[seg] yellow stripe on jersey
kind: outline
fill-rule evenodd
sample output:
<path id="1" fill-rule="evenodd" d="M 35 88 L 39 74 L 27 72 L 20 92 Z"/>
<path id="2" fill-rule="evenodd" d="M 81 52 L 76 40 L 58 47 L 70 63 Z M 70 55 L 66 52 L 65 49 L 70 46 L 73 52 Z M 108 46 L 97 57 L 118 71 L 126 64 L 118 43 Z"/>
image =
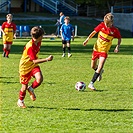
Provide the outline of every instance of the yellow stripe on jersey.
<path id="1" fill-rule="evenodd" d="M 98 35 L 98 38 L 96 44 L 95 44 L 93 49 L 95 50 L 95 51 L 108 53 L 109 50 L 112 44 L 112 41 L 114 37 L 110 35 L 106 34 L 101 31 L 100 31 Z"/>
<path id="2" fill-rule="evenodd" d="M 12 42 L 13 40 L 13 28 L 4 28 L 5 36 L 3 33 L 3 42 Z"/>
<path id="3" fill-rule="evenodd" d="M 31 61 L 27 53 L 29 48 L 32 46 L 32 41 L 33 40 L 29 41 L 25 47 L 25 49 L 24 49 L 22 57 L 20 61 L 19 67 L 19 71 L 20 75 L 25 75 L 29 73 L 34 67 L 38 66 L 38 64 L 34 64 L 33 61 Z"/>

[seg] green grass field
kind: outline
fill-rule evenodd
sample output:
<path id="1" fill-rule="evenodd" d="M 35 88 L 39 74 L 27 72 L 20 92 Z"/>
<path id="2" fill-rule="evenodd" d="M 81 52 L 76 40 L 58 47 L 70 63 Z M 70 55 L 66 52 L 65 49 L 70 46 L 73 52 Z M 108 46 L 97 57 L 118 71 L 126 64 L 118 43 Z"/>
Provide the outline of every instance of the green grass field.
<path id="1" fill-rule="evenodd" d="M 47 62 L 40 65 L 42 71 L 44 76 L 44 81 L 41 86 L 36 89 L 35 92 L 38 99 L 34 102 L 30 100 L 28 92 L 25 99 L 26 109 L 22 109 L 16 106 L 18 98 L 18 94 L 21 87 L 19 80 L 18 67 L 24 45 L 26 44 L 29 39 L 18 39 L 14 40 L 14 44 L 12 46 L 10 57 L 9 59 L 0 57 L 0 101 L 1 133 L 70 133 L 133 133 L 132 126 L 132 81 L 133 57 L 132 59 L 133 43 L 132 38 L 123 38 L 120 51 L 118 54 L 112 53 L 116 43 L 116 40 L 113 41 L 113 45 L 110 51 L 109 56 L 106 62 L 104 69 L 103 77 L 102 81 L 94 83 L 97 89 L 94 93 L 87 88 L 84 92 L 79 92 L 75 90 L 75 85 L 77 81 L 84 81 L 88 85 L 93 75 L 94 71 L 90 68 L 91 56 L 93 45 L 97 38 L 92 39 L 86 47 L 82 46 L 82 42 L 86 39 L 84 38 L 76 38 L 74 42 L 71 43 L 72 52 L 73 56 L 68 59 L 67 57 L 63 58 L 61 57 L 62 53 L 62 47 L 60 38 L 51 41 L 48 37 L 47 39 L 43 39 L 41 50 L 39 56 L 40 58 L 44 58 L 51 54 L 54 56 L 54 60 L 51 62 Z M 1 51 L 0 54 L 2 54 L 2 40 L 0 40 L 1 44 L 0 47 Z"/>

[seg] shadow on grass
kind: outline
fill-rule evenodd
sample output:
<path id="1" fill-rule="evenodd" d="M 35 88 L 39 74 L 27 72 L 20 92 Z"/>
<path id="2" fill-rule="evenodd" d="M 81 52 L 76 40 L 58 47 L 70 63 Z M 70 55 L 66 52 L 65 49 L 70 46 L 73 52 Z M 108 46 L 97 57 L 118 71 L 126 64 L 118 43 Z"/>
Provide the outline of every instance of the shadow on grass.
<path id="1" fill-rule="evenodd" d="M 4 77 L 0 77 L 0 79 L 4 78 L 8 79 L 6 78 L 12 79 L 10 78 L 15 78 L 13 77 L 6 77 L 2 76 Z"/>
<path id="2" fill-rule="evenodd" d="M 5 77 L 4 75 L 3 77 L 0 77 L 0 83 L 10 84 L 10 83 L 20 83 L 18 79 L 18 82 L 15 82 L 15 81 L 11 81 L 12 79 L 14 79 L 14 77 Z M 16 78 L 16 77 L 15 77 Z M 4 80 L 4 81 L 3 80 Z M 9 81 L 10 80 L 10 81 Z"/>
<path id="3" fill-rule="evenodd" d="M 5 81 L 0 81 L 0 83 L 10 84 L 14 84 L 19 83 L 21 82 L 7 82 L 9 81 L 5 82 L 7 81 L 3 82 Z"/>
<path id="4" fill-rule="evenodd" d="M 40 109 L 38 108 L 42 109 L 55 110 L 63 110 L 61 109 L 66 110 L 80 111 L 94 111 L 107 112 L 118 112 L 129 111 L 133 111 L 133 109 L 87 109 L 73 108 L 63 108 L 49 107 L 45 107 L 31 106 L 27 106 L 27 108 L 33 108 Z"/>
<path id="5" fill-rule="evenodd" d="M 88 88 L 86 88 L 90 90 L 79 91 L 82 93 L 89 92 L 99 92 L 108 91 L 106 90 L 92 90 Z"/>

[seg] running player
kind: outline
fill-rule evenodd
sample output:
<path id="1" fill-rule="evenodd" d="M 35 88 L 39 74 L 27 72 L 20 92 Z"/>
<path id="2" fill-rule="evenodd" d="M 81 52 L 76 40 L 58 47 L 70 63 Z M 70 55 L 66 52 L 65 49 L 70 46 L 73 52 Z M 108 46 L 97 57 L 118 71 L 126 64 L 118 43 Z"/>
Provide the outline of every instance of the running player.
<path id="1" fill-rule="evenodd" d="M 16 38 L 16 25 L 12 22 L 12 18 L 13 18 L 12 14 L 7 14 L 6 17 L 7 21 L 2 24 L 1 29 L 1 30 L 3 34 L 3 55 L 1 56 L 9 58 L 9 55 L 12 43 L 13 43 L 13 38 Z"/>
<path id="2" fill-rule="evenodd" d="M 38 59 L 38 53 L 40 50 L 41 42 L 43 38 L 44 32 L 42 28 L 38 27 L 33 27 L 31 30 L 31 34 L 32 38 L 26 45 L 24 48 L 24 49 L 21 60 L 20 61 L 19 68 L 20 78 L 20 82 L 22 85 L 22 86 L 19 93 L 19 98 L 17 104 L 18 106 L 22 108 L 26 108 L 25 104 L 24 103 L 24 99 L 26 95 L 26 91 L 27 89 L 30 95 L 31 100 L 35 101 L 36 99 L 35 92 L 34 94 L 34 89 L 38 87 L 42 82 L 43 81 L 43 77 L 42 73 L 38 64 L 41 63 L 45 62 L 52 61 L 53 57 L 51 54 L 49 57 L 42 59 Z M 31 77 L 34 77 L 35 79 L 30 87 L 29 85 L 28 87 L 29 80 L 30 82 Z"/>
<path id="3" fill-rule="evenodd" d="M 113 25 L 114 16 L 110 13 L 109 13 L 104 16 L 104 21 L 102 22 L 96 27 L 94 29 L 88 37 L 83 43 L 83 44 L 85 47 L 87 43 L 97 32 L 98 34 L 98 36 L 97 41 L 94 46 L 92 55 L 91 66 L 95 71 L 95 72 L 91 81 L 89 85 L 87 86 L 92 90 L 96 90 L 96 88 L 94 86 L 95 81 L 98 79 L 98 81 L 100 81 L 102 77 L 103 69 L 106 59 L 108 55 L 108 52 L 112 44 L 112 42 L 113 38 L 117 38 L 118 40 L 117 46 L 116 46 L 114 51 L 116 54 L 119 50 L 120 45 L 121 41 L 121 36 L 119 30 L 115 27 Z M 99 62 L 97 65 L 98 60 L 99 58 Z"/>

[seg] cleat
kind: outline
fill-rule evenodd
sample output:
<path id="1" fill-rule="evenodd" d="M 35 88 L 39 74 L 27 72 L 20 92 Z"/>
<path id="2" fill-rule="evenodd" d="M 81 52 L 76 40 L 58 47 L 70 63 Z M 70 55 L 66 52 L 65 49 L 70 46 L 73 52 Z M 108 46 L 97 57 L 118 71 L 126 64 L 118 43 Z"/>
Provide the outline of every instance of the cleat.
<path id="1" fill-rule="evenodd" d="M 105 71 L 102 69 L 99 76 L 98 75 L 97 81 L 100 81 L 102 78 L 102 73 Z"/>
<path id="2" fill-rule="evenodd" d="M 72 55 L 73 54 L 68 53 L 68 57 L 69 59 Z"/>
<path id="3" fill-rule="evenodd" d="M 24 105 L 24 101 L 19 99 L 17 103 L 18 107 L 25 108 L 26 108 L 25 103 Z"/>
<path id="4" fill-rule="evenodd" d="M 31 86 L 30 88 L 29 86 L 28 91 L 30 93 L 30 97 L 32 101 L 35 101 L 36 99 L 35 92 L 34 94 L 34 90 Z"/>
<path id="5" fill-rule="evenodd" d="M 65 57 L 65 53 L 63 53 L 62 57 Z"/>
<path id="6" fill-rule="evenodd" d="M 88 85 L 88 89 L 89 88 L 94 91 L 96 91 L 96 88 L 95 88 L 93 83 L 91 83 Z"/>

